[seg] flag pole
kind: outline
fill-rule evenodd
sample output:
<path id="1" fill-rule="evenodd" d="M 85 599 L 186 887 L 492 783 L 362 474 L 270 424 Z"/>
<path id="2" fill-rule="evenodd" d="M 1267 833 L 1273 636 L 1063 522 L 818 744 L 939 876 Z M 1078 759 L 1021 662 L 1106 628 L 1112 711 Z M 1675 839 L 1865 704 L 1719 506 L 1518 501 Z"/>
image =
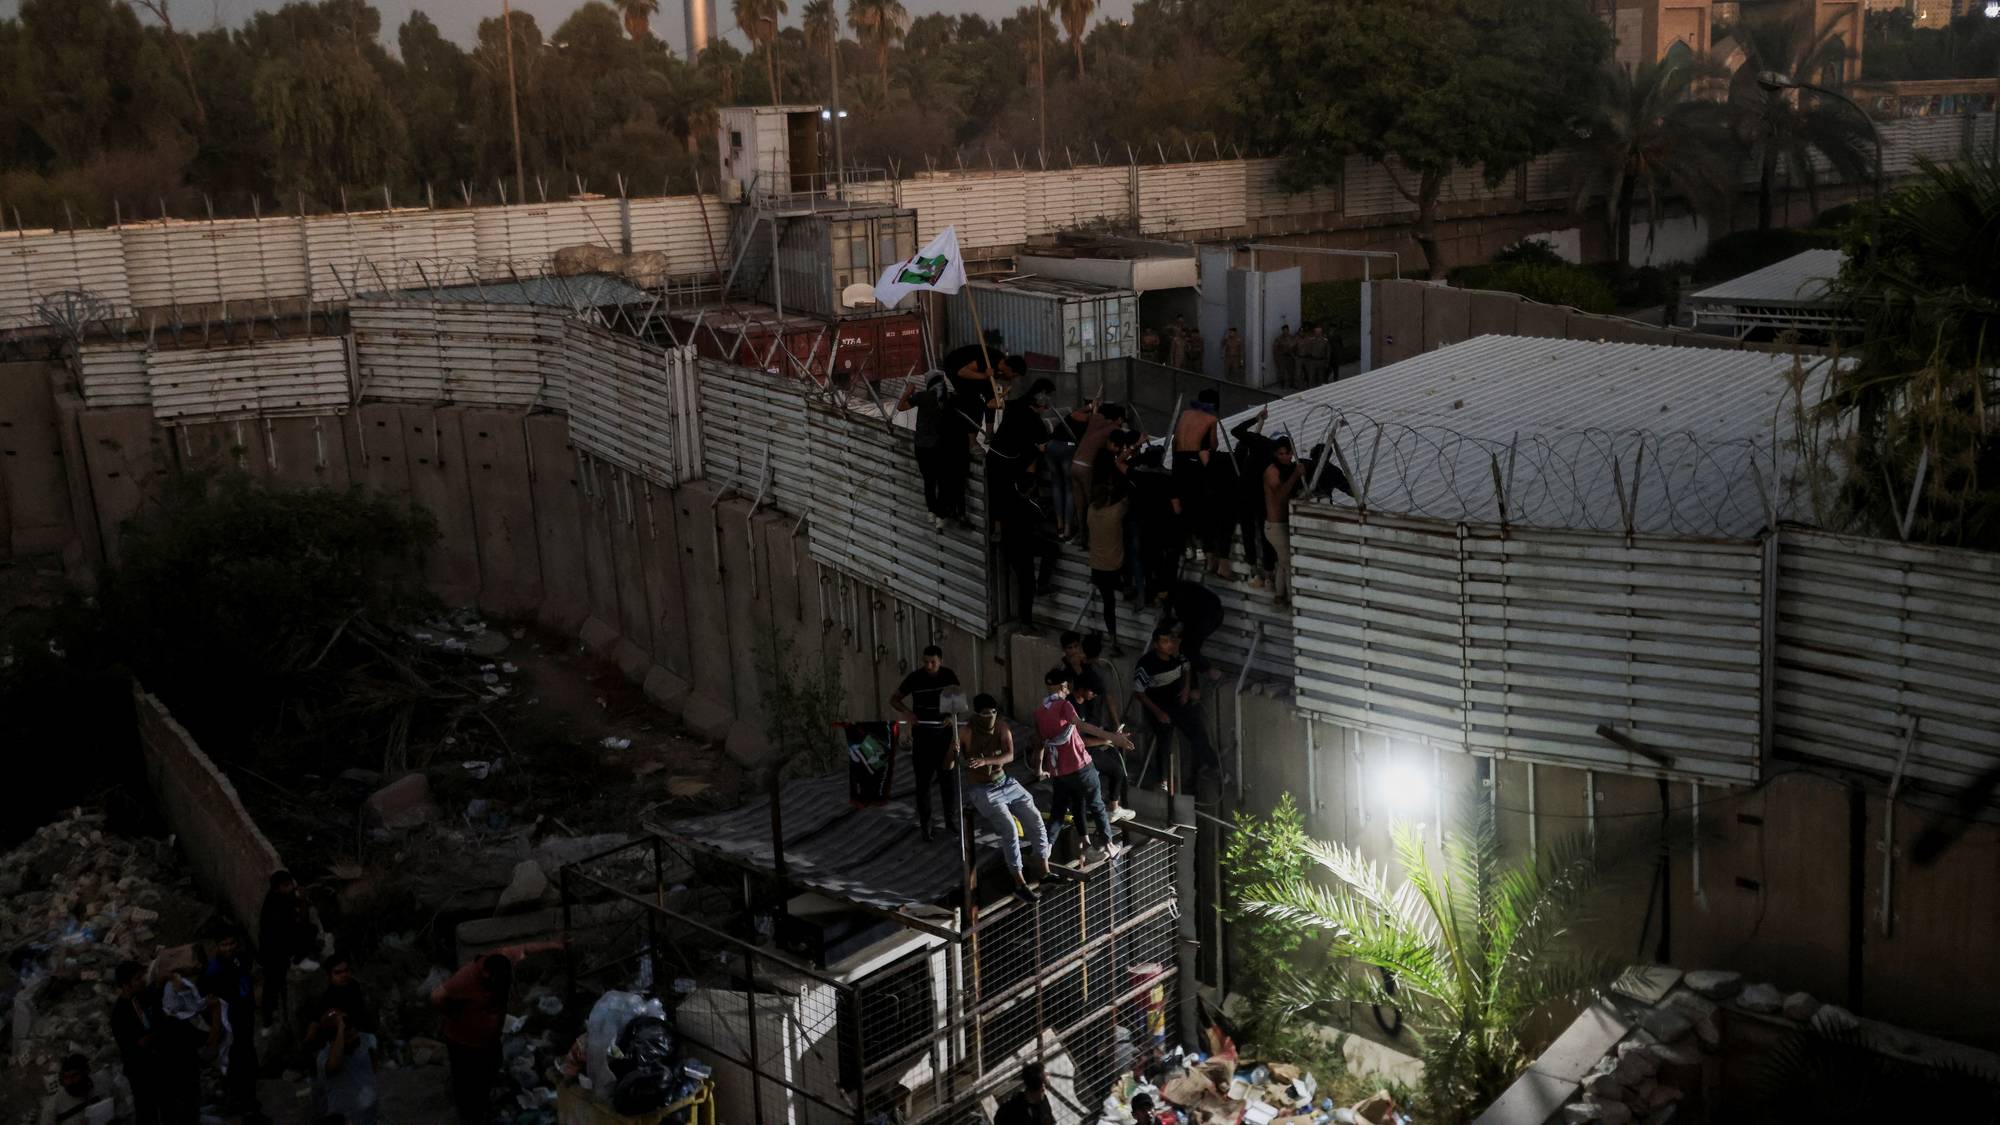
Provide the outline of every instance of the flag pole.
<path id="1" fill-rule="evenodd" d="M 969 281 L 964 290 L 975 333 L 985 367 L 996 397 L 1000 390 L 997 370 L 992 361 L 977 308 L 976 291 Z M 987 432 L 992 433 L 992 421 L 989 417 L 987 421 Z"/>

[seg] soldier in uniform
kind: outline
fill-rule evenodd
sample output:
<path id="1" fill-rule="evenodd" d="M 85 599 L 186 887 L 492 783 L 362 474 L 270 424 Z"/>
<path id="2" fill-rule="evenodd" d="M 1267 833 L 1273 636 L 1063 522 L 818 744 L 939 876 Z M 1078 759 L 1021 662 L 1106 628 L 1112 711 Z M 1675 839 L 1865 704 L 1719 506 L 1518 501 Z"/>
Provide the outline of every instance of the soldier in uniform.
<path id="1" fill-rule="evenodd" d="M 1184 353 L 1184 362 L 1179 365 L 1185 369 L 1207 374 L 1204 340 L 1199 330 L 1189 326 L 1181 335 Z"/>
<path id="2" fill-rule="evenodd" d="M 1140 357 L 1148 362 L 1157 363 L 1162 362 L 1161 348 L 1162 344 L 1160 335 L 1157 330 L 1149 327 L 1142 332 L 1140 351 Z"/>
<path id="3" fill-rule="evenodd" d="M 1177 315 L 1166 331 L 1167 353 L 1167 365 L 1179 369 L 1185 368 L 1187 355 L 1187 340 L 1188 330 L 1183 316 Z"/>
<path id="4" fill-rule="evenodd" d="M 1295 369 L 1297 338 L 1292 331 L 1288 322 L 1284 322 L 1272 346 L 1273 359 L 1278 381 L 1282 386 L 1293 387 L 1296 377 Z"/>
<path id="5" fill-rule="evenodd" d="M 1315 371 L 1314 386 L 1327 381 L 1333 377 L 1332 364 L 1332 341 L 1327 335 L 1324 325 L 1315 324 L 1310 342 Z"/>
<path id="6" fill-rule="evenodd" d="M 1244 350 L 1244 342 L 1238 329 L 1232 325 L 1227 330 L 1222 345 L 1225 368 L 1225 377 L 1233 381 L 1242 382 L 1245 373 Z"/>

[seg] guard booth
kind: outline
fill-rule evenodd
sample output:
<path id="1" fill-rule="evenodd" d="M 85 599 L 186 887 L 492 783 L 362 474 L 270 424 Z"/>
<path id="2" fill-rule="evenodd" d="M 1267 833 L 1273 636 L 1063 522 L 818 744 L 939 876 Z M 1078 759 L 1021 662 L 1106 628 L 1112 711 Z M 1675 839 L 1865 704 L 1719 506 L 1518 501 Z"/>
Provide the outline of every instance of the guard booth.
<path id="1" fill-rule="evenodd" d="M 725 200 L 733 202 L 748 198 L 753 191 L 765 194 L 804 194 L 819 191 L 825 184 L 822 136 L 825 114 L 819 105 L 776 106 L 730 107 L 721 109 L 718 141 L 722 191 Z"/>

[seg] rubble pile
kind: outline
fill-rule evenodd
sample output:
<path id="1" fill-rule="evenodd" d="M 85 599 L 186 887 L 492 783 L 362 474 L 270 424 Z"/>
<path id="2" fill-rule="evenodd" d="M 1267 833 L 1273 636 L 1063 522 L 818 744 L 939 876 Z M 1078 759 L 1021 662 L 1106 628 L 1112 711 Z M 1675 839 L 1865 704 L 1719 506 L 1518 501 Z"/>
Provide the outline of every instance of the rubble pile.
<path id="1" fill-rule="evenodd" d="M 0 992 L 8 1001 L 3 1011 L 11 1029 L 16 1073 L 36 1077 L 54 1074 L 61 1057 L 72 1052 L 87 1055 L 96 1064 L 109 1064 L 117 1057 L 109 1028 L 109 1012 L 116 998 L 114 972 L 120 961 L 154 962 L 167 944 L 186 941 L 213 912 L 194 895 L 177 867 L 170 843 L 126 839 L 106 832 L 102 814 L 79 811 L 44 827 L 0 860 L 0 945 L 10 951 L 7 975 Z"/>
<path id="2" fill-rule="evenodd" d="M 1132 1109 L 1134 1099 L 1144 1094 L 1161 1120 L 1176 1125 L 1407 1125 L 1408 1120 L 1388 1094 L 1379 1092 L 1351 1107 L 1335 1105 L 1331 1098 L 1321 1096 L 1314 1075 L 1282 1061 L 1252 1062 L 1221 1054 L 1209 1057 L 1177 1048 L 1146 1069 L 1143 1078 L 1129 1071 L 1118 1078 L 1101 1109 L 1098 1125 L 1129 1125 L 1137 1119 Z"/>

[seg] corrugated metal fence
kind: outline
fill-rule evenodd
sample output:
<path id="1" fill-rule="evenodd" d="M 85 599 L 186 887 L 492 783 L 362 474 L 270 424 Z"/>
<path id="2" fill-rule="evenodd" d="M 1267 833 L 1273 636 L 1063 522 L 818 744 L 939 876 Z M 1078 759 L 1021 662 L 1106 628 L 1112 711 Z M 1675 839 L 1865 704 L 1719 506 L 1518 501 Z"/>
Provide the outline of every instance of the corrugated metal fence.
<path id="1" fill-rule="evenodd" d="M 1907 744 L 1906 777 L 1955 790 L 2000 764 L 2000 569 L 2000 556 L 1787 529 L 1778 535 L 1774 745 L 1779 756 L 1892 775 Z"/>
<path id="2" fill-rule="evenodd" d="M 542 272 L 554 250 L 580 242 L 661 255 L 664 277 L 714 273 L 716 252 L 728 242 L 725 210 L 712 195 L 647 199 L 570 201 L 454 210 L 412 209 L 222 221 L 155 220 L 108 230 L 0 233 L 0 329 L 36 323 L 36 300 L 64 290 L 87 290 L 120 313 L 285 301 L 342 302 L 361 292 L 511 278 Z M 942 171 L 857 187 L 855 196 L 915 208 L 925 235 L 953 224 L 968 249 L 1005 253 L 1033 236 L 1097 225 L 1172 238 L 1277 224 L 1316 214 L 1363 218 L 1412 212 L 1389 166 L 1351 156 L 1340 184 L 1294 195 L 1277 187 L 1275 160 L 1258 159 L 1041 170 Z M 1990 147 L 1992 115 L 1912 119 L 1884 123 L 1885 163 L 1891 176 L 1909 174 L 1919 154 L 1943 161 Z M 1444 186 L 1447 202 L 1544 205 L 1566 198 L 1578 169 L 1566 154 L 1550 154 L 1488 186 L 1477 169 L 1459 169 Z"/>
<path id="3" fill-rule="evenodd" d="M 1301 506 L 1293 534 L 1298 608 L 1298 696 L 1301 709 L 1352 727 L 1435 741 L 1470 751 L 1569 765 L 1727 782 L 1755 781 L 1760 759 L 1763 560 L 1759 544 L 1636 539 L 1592 533 L 1510 530 L 1409 519 L 1368 518 L 1326 505 Z"/>
<path id="4" fill-rule="evenodd" d="M 83 400 L 90 407 L 149 406 L 162 423 L 254 416 L 278 417 L 345 413 L 353 402 L 349 341 L 343 335 L 264 340 L 218 347 L 152 347 L 135 341 L 85 345 L 77 349 L 72 367 Z"/>
<path id="5" fill-rule="evenodd" d="M 975 532 L 931 530 L 909 430 L 895 426 L 869 407 L 849 409 L 810 392 L 810 384 L 704 359 L 698 362 L 702 464 L 707 479 L 806 520 L 810 556 L 827 567 L 910 602 L 982 637 L 991 631 L 989 560 L 985 537 Z M 977 527 L 985 524 L 984 490 L 976 472 L 967 494 L 968 517 Z"/>
<path id="6" fill-rule="evenodd" d="M 1301 711 L 1351 728 L 1476 753 L 1568 766 L 1730 784 L 1756 782 L 1772 758 L 1892 776 L 1906 756 L 1905 781 L 1953 793 L 2000 763 L 2000 556 L 1789 529 L 1758 541 L 1703 541 L 1497 527 L 1358 514 L 1332 505 L 1306 504 L 1295 510 L 1296 696 Z"/>

